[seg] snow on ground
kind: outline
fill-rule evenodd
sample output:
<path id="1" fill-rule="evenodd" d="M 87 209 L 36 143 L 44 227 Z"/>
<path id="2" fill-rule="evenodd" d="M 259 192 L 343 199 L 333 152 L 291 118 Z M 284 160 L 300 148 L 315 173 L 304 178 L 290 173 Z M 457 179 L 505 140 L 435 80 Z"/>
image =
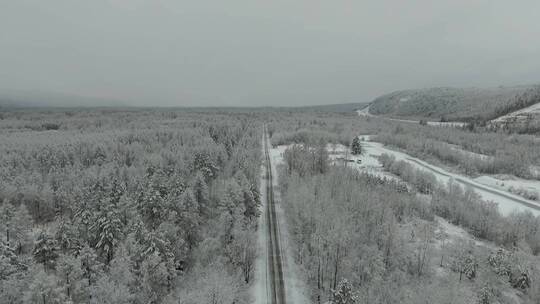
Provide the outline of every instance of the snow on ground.
<path id="1" fill-rule="evenodd" d="M 266 201 L 265 172 L 265 168 L 261 164 L 261 181 L 259 189 L 261 196 L 261 204 L 259 208 L 260 214 L 258 219 L 257 240 L 257 257 L 254 264 L 254 283 L 251 289 L 251 296 L 254 304 L 267 304 L 270 296 L 267 286 L 268 273 L 267 272 L 267 254 L 266 245 L 268 232 L 265 221 L 266 217 Z"/>
<path id="2" fill-rule="evenodd" d="M 352 155 L 349 148 L 340 144 L 330 144 L 326 147 L 329 153 L 329 157 L 334 165 L 340 165 L 348 167 L 383 178 L 399 180 L 396 176 L 384 170 L 384 169 L 377 159 L 378 155 L 375 155 L 367 153 L 363 153 L 360 155 Z M 360 136 L 361 141 L 369 140 L 370 136 L 368 135 Z"/>
<path id="3" fill-rule="evenodd" d="M 287 147 L 280 146 L 276 148 L 272 148 L 269 150 L 273 175 L 274 199 L 276 211 L 276 217 L 278 224 L 278 231 L 282 253 L 281 255 L 284 260 L 282 260 L 286 299 L 288 303 L 308 304 L 309 300 L 308 289 L 304 280 L 300 275 L 301 273 L 293 258 L 294 254 L 293 242 L 289 239 L 289 232 L 284 211 L 284 210 L 281 206 L 281 199 L 278 180 L 277 166 L 283 163 L 283 153 Z"/>
<path id="4" fill-rule="evenodd" d="M 284 146 L 269 149 L 273 177 L 274 195 L 274 199 L 276 211 L 276 218 L 278 222 L 278 231 L 280 242 L 282 262 L 286 299 L 288 303 L 309 304 L 307 293 L 308 289 L 299 275 L 300 273 L 293 259 L 293 248 L 288 236 L 288 231 L 283 210 L 280 204 L 280 192 L 278 186 L 278 182 L 277 165 L 283 162 L 282 152 L 288 147 Z M 267 304 L 271 296 L 268 286 L 269 275 L 267 265 L 268 256 L 267 243 L 268 232 L 266 222 L 266 198 L 265 169 L 263 165 L 261 168 L 261 183 L 260 187 L 261 199 L 261 204 L 260 209 L 261 215 L 258 220 L 258 228 L 257 257 L 255 261 L 254 282 L 251 291 L 252 303 L 259 304 Z"/>
<path id="5" fill-rule="evenodd" d="M 443 242 L 443 241 L 448 242 L 454 243 L 461 239 L 469 241 L 474 241 L 476 246 L 480 246 L 492 248 L 496 248 L 497 246 L 486 241 L 478 240 L 474 237 L 468 232 L 464 229 L 449 222 L 445 219 L 437 216 L 436 215 L 435 220 L 437 224 L 437 229 L 435 230 L 435 234 L 438 235 L 444 234 L 444 237 L 436 238 L 436 245 L 440 248 Z"/>
<path id="6" fill-rule="evenodd" d="M 521 116 L 534 115 L 540 115 L 540 103 L 536 103 L 536 104 L 530 106 L 511 113 L 505 115 L 497 118 L 493 120 L 492 121 L 496 123 L 499 122 L 504 122 L 512 120 L 517 118 Z"/>
<path id="7" fill-rule="evenodd" d="M 530 169 L 531 174 L 534 178 L 539 179 L 540 179 L 540 166 L 531 166 Z"/>
<path id="8" fill-rule="evenodd" d="M 462 127 L 467 126 L 467 123 L 463 122 L 444 122 L 428 121 L 427 124 L 431 126 L 451 127 Z"/>
<path id="9" fill-rule="evenodd" d="M 383 178 L 399 180 L 396 176 L 384 170 L 384 169 L 378 160 L 378 155 L 363 153 L 360 155 L 352 155 L 349 148 L 341 144 L 328 144 L 326 148 L 328 152 L 332 164 L 338 166 L 344 166 L 348 167 Z M 283 154 L 287 148 L 292 145 L 281 145 L 272 149 L 271 154 L 274 153 L 274 158 L 279 162 L 283 162 Z M 366 141 L 370 139 L 370 135 L 362 135 L 364 136 L 359 136 L 362 141 Z"/>
<path id="10" fill-rule="evenodd" d="M 370 113 L 369 114 L 369 110 L 370 106 L 369 105 L 363 108 L 364 109 L 358 110 L 356 111 L 359 117 L 360 116 L 375 116 Z"/>
<path id="11" fill-rule="evenodd" d="M 268 289 L 267 252 L 267 246 L 266 248 L 268 232 L 265 219 L 266 219 L 266 184 L 265 180 L 266 172 L 264 165 L 261 165 L 260 172 L 260 184 L 259 189 L 261 204 L 259 207 L 260 215 L 258 219 L 257 240 L 257 256 L 254 263 L 254 282 L 251 291 L 251 297 L 254 304 L 267 304 L 270 296 L 270 290 Z M 262 155 L 264 155 L 264 145 L 262 145 Z M 262 140 L 264 141 L 264 136 Z"/>
<path id="12" fill-rule="evenodd" d="M 371 135 L 360 135 L 363 151 L 362 155 L 357 156 L 350 154 L 350 150 L 346 147 L 340 144 L 328 144 L 327 148 L 330 158 L 335 165 L 342 165 L 357 169 L 363 172 L 391 179 L 399 179 L 383 169 L 377 158 L 384 153 L 395 156 L 397 160 L 402 160 L 408 162 L 416 168 L 433 173 L 441 184 L 446 185 L 451 180 L 457 182 L 463 186 L 472 187 L 477 194 L 483 199 L 497 203 L 502 214 L 508 214 L 514 211 L 530 211 L 536 215 L 540 215 L 540 202 L 523 198 L 516 193 L 520 188 L 532 192 L 540 193 L 540 181 L 527 180 L 510 177 L 503 181 L 499 180 L 494 177 L 484 176 L 474 179 L 458 174 L 449 172 L 439 167 L 427 163 L 417 158 L 415 158 L 405 153 L 392 150 L 379 143 L 370 141 Z M 273 149 L 275 156 L 282 160 L 283 153 L 290 146 L 286 145 L 282 145 Z M 489 156 L 462 150 L 463 152 L 471 153 L 480 158 Z M 538 206 L 538 210 L 529 206 Z M 510 186 L 514 189 L 510 192 Z"/>
<path id="13" fill-rule="evenodd" d="M 532 180 L 522 179 L 514 176 L 504 175 L 498 175 L 496 176 L 481 176 L 474 179 L 476 182 L 516 194 L 520 193 L 529 193 L 532 195 L 536 195 L 536 197 L 540 198 L 540 181 L 536 180 Z"/>
<path id="14" fill-rule="evenodd" d="M 386 148 L 381 143 L 363 141 L 362 145 L 364 152 L 370 155 L 379 156 L 385 153 L 393 156 L 398 160 L 406 161 L 418 169 L 433 173 L 436 177 L 439 183 L 446 185 L 451 180 L 467 187 L 472 187 L 476 193 L 480 195 L 483 200 L 490 201 L 497 203 L 502 214 L 508 214 L 514 211 L 530 211 L 536 215 L 540 215 L 540 203 L 531 200 L 527 200 L 519 196 L 491 186 L 482 184 L 472 179 L 462 175 L 449 172 L 439 167 L 427 163 L 419 159 L 413 157 L 405 153 Z M 537 205 L 538 209 L 533 208 Z"/>
<path id="15" fill-rule="evenodd" d="M 369 112 L 369 110 L 370 106 L 368 104 L 368 106 L 360 110 L 356 111 L 358 115 L 358 116 L 371 117 L 379 117 L 381 118 L 399 122 L 420 124 L 418 120 L 397 119 L 381 116 L 374 115 Z M 467 123 L 463 122 L 446 122 L 428 121 L 427 124 L 431 126 L 450 127 L 463 127 L 467 125 Z"/>
<path id="16" fill-rule="evenodd" d="M 487 161 L 493 159 L 493 157 L 488 155 L 478 153 L 465 150 L 458 145 L 450 144 L 447 143 L 448 146 L 451 150 L 456 151 L 464 155 L 471 157 L 476 158 Z"/>

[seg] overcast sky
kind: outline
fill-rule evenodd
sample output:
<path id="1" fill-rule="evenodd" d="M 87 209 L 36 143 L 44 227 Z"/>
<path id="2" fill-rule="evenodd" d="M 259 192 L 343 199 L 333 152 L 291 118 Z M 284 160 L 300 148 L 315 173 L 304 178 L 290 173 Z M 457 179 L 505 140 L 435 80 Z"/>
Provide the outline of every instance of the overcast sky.
<path id="1" fill-rule="evenodd" d="M 491 86 L 540 83 L 540 1 L 457 0 L 447 1 L 421 0 L 412 1 L 312 0 L 146 0 L 0 0 L 0 90 L 42 91 L 125 100 L 132 105 L 217 106 L 305 105 L 371 101 L 376 96 L 399 89 L 438 86 Z"/>

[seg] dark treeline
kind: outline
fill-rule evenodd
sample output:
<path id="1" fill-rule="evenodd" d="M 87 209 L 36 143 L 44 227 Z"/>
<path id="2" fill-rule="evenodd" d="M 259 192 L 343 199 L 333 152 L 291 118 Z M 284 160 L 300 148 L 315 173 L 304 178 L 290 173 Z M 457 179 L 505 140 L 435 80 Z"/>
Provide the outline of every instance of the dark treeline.
<path id="1" fill-rule="evenodd" d="M 376 134 L 388 128 L 388 124 L 385 120 L 366 118 L 359 118 L 356 113 L 275 113 L 268 116 L 269 131 L 273 145 L 279 145 L 291 143 L 305 143 L 311 145 L 316 145 L 321 142 L 330 143 L 339 143 L 348 146 L 352 143 L 353 138 L 361 134 Z"/>
<path id="2" fill-rule="evenodd" d="M 246 288 L 251 281 L 255 254 L 255 233 L 259 202 L 259 180 L 261 149 L 261 125 L 251 113 L 228 114 L 149 111 L 120 111 L 83 110 L 64 112 L 41 112 L 25 111 L 4 113 L 0 128 L 0 303 L 145 303 L 208 303 L 217 297 L 224 303 L 243 303 L 248 302 Z"/>
<path id="3" fill-rule="evenodd" d="M 507 103 L 498 106 L 495 110 L 492 116 L 487 118 L 486 120 L 490 120 L 519 110 L 530 106 L 540 102 L 540 86 L 535 86 L 528 89 L 524 92 L 516 96 L 511 100 Z"/>

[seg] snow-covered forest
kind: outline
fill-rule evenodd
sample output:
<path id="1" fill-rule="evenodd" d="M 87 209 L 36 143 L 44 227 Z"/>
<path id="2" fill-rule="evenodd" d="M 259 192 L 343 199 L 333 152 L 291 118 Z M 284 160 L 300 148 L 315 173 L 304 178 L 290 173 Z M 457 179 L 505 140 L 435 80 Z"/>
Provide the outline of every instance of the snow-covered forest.
<path id="1" fill-rule="evenodd" d="M 258 214 L 261 125 L 249 114 L 218 114 L 154 111 L 74 111 L 17 111 L 3 113 L 0 130 L 0 303 L 10 304 L 23 303 L 55 304 L 60 303 L 245 303 L 246 290 L 252 279 L 256 220 Z"/>
<path id="2" fill-rule="evenodd" d="M 288 111 L 214 110 L 63 110 L 7 110 L 0 121 L 0 303 L 38 303 L 231 304 L 264 303 L 267 296 L 265 202 L 271 190 L 276 199 L 285 281 L 285 292 L 305 296 L 310 303 L 538 303 L 540 296 L 540 219 L 525 206 L 518 212 L 501 212 L 497 203 L 456 182 L 443 183 L 434 175 L 393 154 L 374 154 L 372 143 L 413 156 L 469 179 L 482 174 L 497 181 L 538 183 L 534 170 L 540 159 L 536 137 L 477 129 L 447 128 L 406 123 L 346 113 Z M 263 188 L 264 168 L 275 170 L 275 188 Z M 265 130 L 273 146 L 268 147 L 271 164 L 264 165 L 262 138 Z"/>
<path id="3" fill-rule="evenodd" d="M 540 304 L 540 59 L 540 17 L 540 1 L 387 1 L 248 1 L 146 0 L 54 1 L 0 0 L 0 304 Z"/>
<path id="4" fill-rule="evenodd" d="M 503 157 L 491 164 L 497 169 L 508 174 L 515 173 L 530 177 L 525 171 L 513 170 L 537 163 L 534 137 L 516 136 L 500 133 L 483 133 L 457 129 L 394 123 L 385 120 L 383 125 L 375 119 L 352 120 L 321 115 L 310 119 L 290 117 L 272 124 L 275 144 L 284 145 L 283 159 L 280 171 L 280 189 L 291 236 L 295 245 L 294 251 L 295 259 L 308 285 L 311 301 L 315 303 L 436 303 L 538 303 L 540 292 L 538 281 L 540 277 L 540 219 L 529 212 L 513 212 L 507 216 L 501 214 L 496 203 L 482 199 L 472 190 L 456 183 L 440 184 L 433 174 L 416 169 L 408 163 L 383 154 L 379 157 L 379 161 L 389 178 L 377 176 L 331 160 L 328 149 L 323 148 L 329 143 L 346 144 L 351 130 L 357 134 L 373 134 L 373 139 L 392 144 L 407 152 L 426 157 L 432 162 L 455 166 L 453 170 L 478 174 L 474 167 L 464 170 L 465 163 L 451 162 L 428 153 L 433 144 L 455 144 L 462 148 L 473 147 L 487 153 L 497 150 L 496 158 L 512 151 L 521 151 L 519 157 Z M 461 154 L 463 160 L 474 163 L 476 156 Z M 515 143 L 509 147 L 504 146 L 505 141 Z M 516 160 L 523 163 L 519 166 L 515 165 Z"/>

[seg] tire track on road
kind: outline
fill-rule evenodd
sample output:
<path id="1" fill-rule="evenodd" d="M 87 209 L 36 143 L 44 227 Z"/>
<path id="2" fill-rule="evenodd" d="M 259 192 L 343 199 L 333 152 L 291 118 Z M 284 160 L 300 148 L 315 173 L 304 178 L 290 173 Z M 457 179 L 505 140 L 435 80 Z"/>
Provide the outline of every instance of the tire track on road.
<path id="1" fill-rule="evenodd" d="M 270 304 L 284 304 L 286 303 L 281 252 L 280 243 L 280 238 L 278 232 L 278 221 L 276 217 L 276 211 L 274 199 L 272 169 L 270 155 L 268 150 L 270 145 L 266 127 L 266 124 L 264 127 L 264 150 L 266 166 L 266 215 L 268 232 L 267 239 L 267 264 L 268 272 L 270 276 L 269 280 L 270 294 L 270 299 L 268 299 Z"/>

